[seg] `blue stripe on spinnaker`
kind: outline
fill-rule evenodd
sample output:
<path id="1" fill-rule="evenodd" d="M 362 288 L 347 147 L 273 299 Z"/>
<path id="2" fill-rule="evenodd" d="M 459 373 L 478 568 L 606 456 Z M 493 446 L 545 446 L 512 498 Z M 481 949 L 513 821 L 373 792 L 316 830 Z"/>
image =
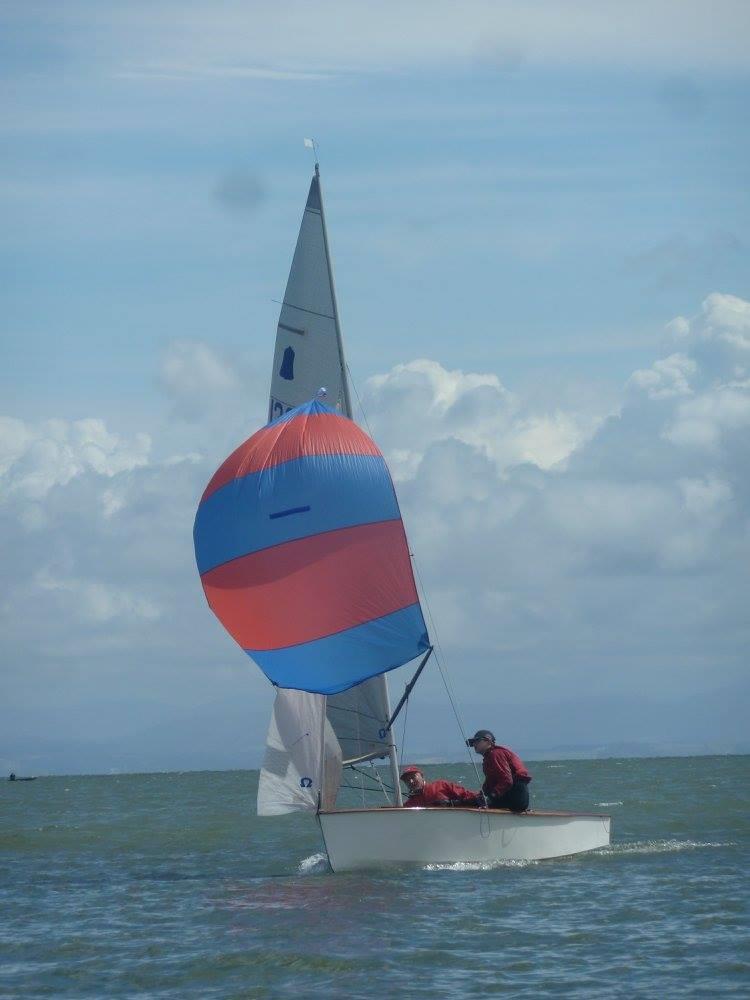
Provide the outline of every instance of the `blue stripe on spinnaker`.
<path id="1" fill-rule="evenodd" d="M 195 521 L 194 534 L 197 564 L 201 574 L 236 558 L 282 543 L 341 528 L 399 518 L 400 514 L 393 487 L 382 456 L 340 455 L 313 455 L 293 460 L 231 481 L 200 503 Z M 294 516 L 277 516 L 286 511 L 295 511 Z"/>
<path id="2" fill-rule="evenodd" d="M 400 666 L 425 652 L 429 644 L 426 628 L 420 605 L 416 603 L 393 613 L 339 633 L 306 643 L 270 651 L 245 650 L 271 680 L 280 687 L 295 688 L 322 694 L 334 694 L 354 686 L 369 678 Z"/>

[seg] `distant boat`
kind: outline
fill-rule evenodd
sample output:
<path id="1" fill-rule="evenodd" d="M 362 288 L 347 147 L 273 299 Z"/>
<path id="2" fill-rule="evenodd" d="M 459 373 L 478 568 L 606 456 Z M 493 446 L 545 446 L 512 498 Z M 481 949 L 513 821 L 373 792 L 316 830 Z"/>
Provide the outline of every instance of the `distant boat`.
<path id="1" fill-rule="evenodd" d="M 19 777 L 14 773 L 10 773 L 8 780 L 11 781 L 31 781 L 36 780 L 36 776 Z"/>
<path id="2" fill-rule="evenodd" d="M 412 685 L 432 652 L 418 596 L 395 491 L 384 460 L 373 440 L 354 423 L 325 222 L 319 168 L 316 162 L 278 323 L 269 408 L 269 422 L 225 460 L 206 488 L 196 515 L 194 534 L 197 562 L 208 603 L 233 637 L 267 675 L 277 689 L 258 790 L 258 814 L 269 816 L 303 810 L 317 815 L 332 870 L 342 871 L 387 865 L 545 859 L 570 855 L 605 846 L 611 840 L 608 815 L 537 811 L 521 814 L 478 808 L 402 808 L 393 723 L 405 699 L 391 713 L 386 673 L 421 656 Z M 384 808 L 335 808 L 344 770 L 380 759 L 389 761 L 392 797 Z"/>

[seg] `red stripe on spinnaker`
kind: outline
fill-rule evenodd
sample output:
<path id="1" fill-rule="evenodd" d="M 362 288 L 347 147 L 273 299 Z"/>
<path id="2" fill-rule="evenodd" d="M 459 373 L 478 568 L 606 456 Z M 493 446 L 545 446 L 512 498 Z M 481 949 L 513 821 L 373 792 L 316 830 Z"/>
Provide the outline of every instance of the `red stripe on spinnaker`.
<path id="1" fill-rule="evenodd" d="M 229 633 L 243 649 L 270 650 L 312 641 L 379 618 L 415 603 L 417 594 L 402 522 L 398 519 L 341 529 L 286 543 L 232 561 L 203 574 L 202 580 L 208 603 Z"/>
<path id="2" fill-rule="evenodd" d="M 303 414 L 287 420 L 282 420 L 261 429 L 236 449 L 219 468 L 210 481 L 203 494 L 202 501 L 234 479 L 305 456 L 346 454 L 355 455 L 381 455 L 380 451 L 369 436 L 352 421 L 333 413 Z"/>

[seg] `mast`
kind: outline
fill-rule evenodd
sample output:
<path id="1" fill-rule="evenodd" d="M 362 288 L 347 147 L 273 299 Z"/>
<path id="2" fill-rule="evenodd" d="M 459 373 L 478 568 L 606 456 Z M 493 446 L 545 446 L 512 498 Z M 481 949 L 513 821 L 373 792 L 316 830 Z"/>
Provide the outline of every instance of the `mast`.
<path id="1" fill-rule="evenodd" d="M 401 790 L 399 770 L 395 744 L 393 738 L 392 731 L 389 730 L 390 734 L 389 753 L 389 758 L 396 805 L 400 807 L 404 804 Z M 382 680 L 384 692 L 384 698 L 389 720 L 390 718 L 391 709 L 388 684 L 385 675 L 382 675 Z"/>
<path id="2" fill-rule="evenodd" d="M 318 185 L 320 204 L 320 211 L 325 252 L 333 309 L 333 314 L 341 368 L 341 381 L 343 397 L 343 412 L 348 418 L 353 419 L 353 413 L 349 388 L 349 382 L 340 323 L 339 315 L 325 215 L 323 194 L 320 176 L 319 163 L 315 161 L 315 174 Z M 397 807 L 403 805 L 397 756 L 392 734 L 389 735 L 389 759 L 395 799 Z M 391 718 L 391 709 L 388 685 L 386 677 L 381 675 L 387 719 Z M 323 768 L 320 774 L 325 774 Z"/>

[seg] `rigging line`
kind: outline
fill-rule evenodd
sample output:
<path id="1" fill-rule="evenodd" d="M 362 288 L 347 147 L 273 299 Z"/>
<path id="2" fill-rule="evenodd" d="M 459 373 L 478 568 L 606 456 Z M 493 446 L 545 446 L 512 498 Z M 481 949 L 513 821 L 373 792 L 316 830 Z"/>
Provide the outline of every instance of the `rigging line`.
<path id="1" fill-rule="evenodd" d="M 365 786 L 365 792 L 375 794 L 382 791 L 386 799 L 388 790 L 385 786 L 373 785 L 371 786 Z M 359 785 L 342 782 L 339 787 L 342 789 L 347 789 L 359 792 L 361 789 Z M 364 808 L 368 808 L 366 804 Z"/>
<path id="2" fill-rule="evenodd" d="M 366 787 L 365 791 L 369 793 L 376 793 L 386 788 L 391 791 L 390 786 L 382 786 L 375 785 Z M 359 785 L 350 784 L 342 782 L 339 787 L 356 791 L 360 791 L 361 790 Z"/>
<path id="3" fill-rule="evenodd" d="M 345 363 L 346 371 L 348 375 L 350 385 L 353 389 L 360 409 L 365 426 L 370 437 L 373 437 L 373 435 L 368 421 L 366 412 L 350 369 L 348 363 Z"/>
<path id="4" fill-rule="evenodd" d="M 351 770 L 355 771 L 365 778 L 377 782 L 378 786 L 368 789 L 368 791 L 376 791 L 380 788 L 384 788 L 392 792 L 393 788 L 385 782 L 377 771 L 374 775 L 360 770 L 352 765 Z M 359 787 L 357 786 L 348 786 L 351 787 Z"/>
<path id="5" fill-rule="evenodd" d="M 379 772 L 371 761 L 371 771 L 378 782 L 381 790 L 387 803 L 390 805 L 390 800 L 381 776 Z"/>
<path id="6" fill-rule="evenodd" d="M 433 638 L 434 653 L 440 675 L 442 680 L 462 737 L 462 741 L 467 752 L 470 764 L 474 771 L 477 781 L 481 781 L 477 764 L 470 750 L 466 745 L 466 730 L 457 703 L 448 672 L 447 663 L 444 658 L 435 623 L 417 560 L 415 554 L 411 552 L 412 561 L 430 625 L 431 634 Z"/>

